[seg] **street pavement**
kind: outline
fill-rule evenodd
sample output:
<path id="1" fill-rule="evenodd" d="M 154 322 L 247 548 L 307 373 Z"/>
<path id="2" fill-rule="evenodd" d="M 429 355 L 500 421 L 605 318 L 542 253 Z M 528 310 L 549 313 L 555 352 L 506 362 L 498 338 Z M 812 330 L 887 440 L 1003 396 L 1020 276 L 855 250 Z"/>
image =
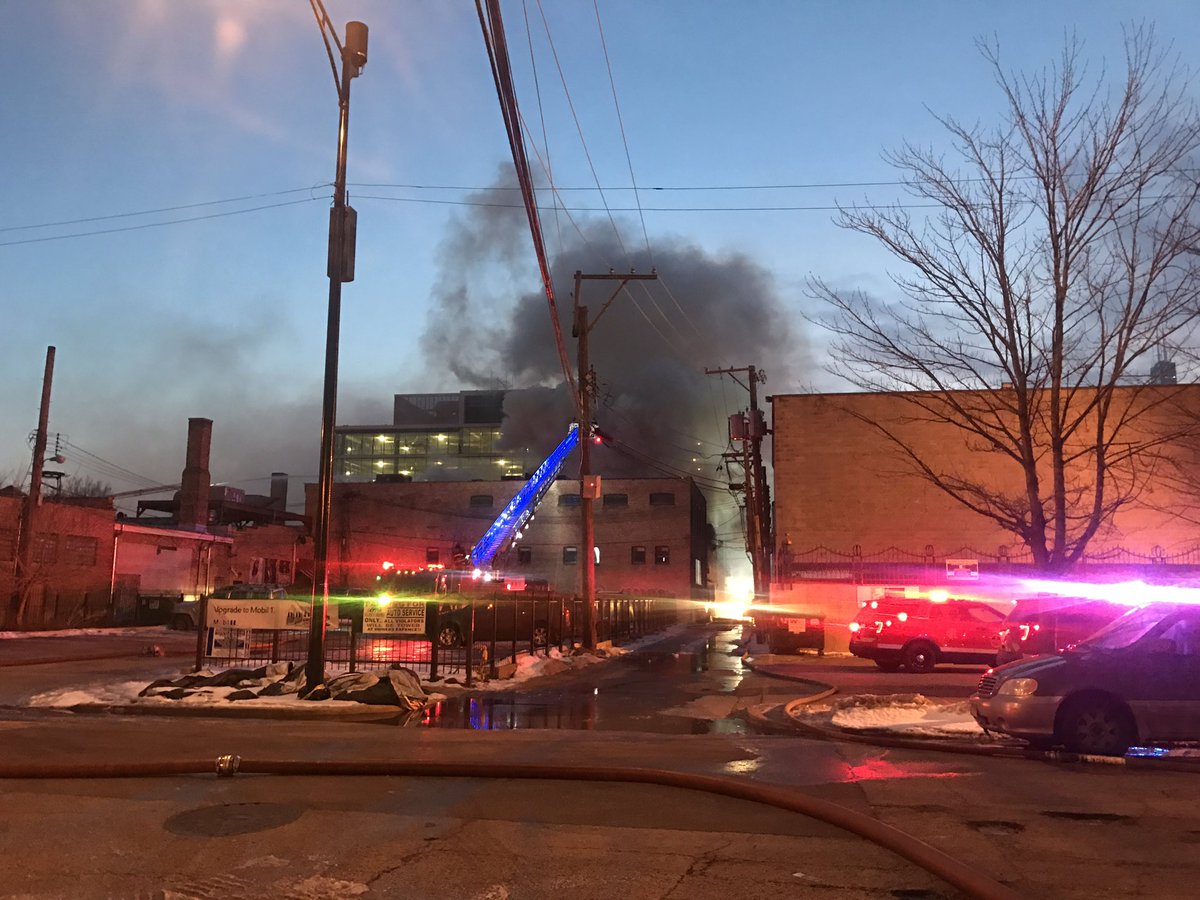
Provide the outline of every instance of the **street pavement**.
<path id="1" fill-rule="evenodd" d="M 0 781 L 0 897 L 329 898 L 337 897 L 496 898 L 570 896 L 603 898 L 960 897 L 944 882 L 868 842 L 810 818 L 731 798 L 655 785 L 501 779 L 355 776 L 191 775 L 117 779 L 25 778 Z M 547 710 L 555 693 L 573 703 L 590 688 L 598 705 L 560 729 L 527 713 L 460 728 L 336 721 L 231 720 L 214 715 L 180 719 L 0 709 L 0 766 L 212 759 L 227 753 L 260 760 L 422 760 L 648 768 L 731 776 L 833 802 L 898 827 L 1031 897 L 1190 897 L 1200 872 L 1200 831 L 1192 775 L 929 753 L 709 727 L 700 734 L 688 717 L 663 712 L 691 705 L 716 710 L 795 696 L 796 684 L 742 668 L 731 633 L 697 627 L 668 646 L 526 685 L 515 694 Z M 134 657 L 7 668 L 0 676 L 0 704 L 41 682 L 152 675 L 176 658 Z M 846 660 L 795 660 L 812 679 Z M 645 717 L 688 723 L 688 731 L 657 731 Z"/>

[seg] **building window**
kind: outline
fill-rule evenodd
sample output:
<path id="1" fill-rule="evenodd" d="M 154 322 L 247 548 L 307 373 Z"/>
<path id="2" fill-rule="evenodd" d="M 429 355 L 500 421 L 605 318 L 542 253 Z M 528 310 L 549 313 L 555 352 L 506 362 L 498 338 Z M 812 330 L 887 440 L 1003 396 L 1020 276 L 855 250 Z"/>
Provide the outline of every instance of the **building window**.
<path id="1" fill-rule="evenodd" d="M 580 495 L 567 493 L 558 495 L 558 506 L 579 506 L 581 502 Z"/>
<path id="2" fill-rule="evenodd" d="M 663 545 L 656 545 L 654 552 L 656 565 L 670 565 L 670 550 L 669 546 Z"/>
<path id="3" fill-rule="evenodd" d="M 94 537 L 69 535 L 65 537 L 63 551 L 65 565 L 74 566 L 96 566 L 98 550 L 98 539 Z"/>
<path id="4" fill-rule="evenodd" d="M 59 536 L 55 534 L 38 533 L 33 536 L 32 545 L 32 561 L 36 564 L 56 564 L 58 559 L 58 550 Z"/>
<path id="5" fill-rule="evenodd" d="M 675 495 L 671 492 L 651 492 L 649 496 L 649 502 L 651 506 L 675 506 Z"/>
<path id="6" fill-rule="evenodd" d="M 425 561 L 427 565 L 438 565 L 440 562 L 440 553 L 438 548 L 434 547 L 428 547 L 425 552 Z"/>
<path id="7" fill-rule="evenodd" d="M 17 539 L 17 533 L 15 529 L 0 529 L 0 562 L 10 562 L 15 559 L 15 555 Z"/>
<path id="8" fill-rule="evenodd" d="M 607 508 L 610 507 L 628 507 L 628 495 L 624 493 L 613 493 L 603 495 L 603 506 Z"/>
<path id="9" fill-rule="evenodd" d="M 562 556 L 563 565 L 573 565 L 577 563 L 578 551 L 578 547 L 569 545 L 563 547 Z"/>
<path id="10" fill-rule="evenodd" d="M 630 556 L 630 561 L 632 565 L 644 565 L 646 562 L 646 546 L 635 545 L 631 547 Z"/>
<path id="11" fill-rule="evenodd" d="M 492 495 L 477 494 L 470 497 L 469 504 L 470 508 L 493 508 L 493 499 Z"/>
<path id="12" fill-rule="evenodd" d="M 532 546 L 520 545 L 518 548 L 518 563 L 522 565 L 528 565 L 532 563 Z"/>

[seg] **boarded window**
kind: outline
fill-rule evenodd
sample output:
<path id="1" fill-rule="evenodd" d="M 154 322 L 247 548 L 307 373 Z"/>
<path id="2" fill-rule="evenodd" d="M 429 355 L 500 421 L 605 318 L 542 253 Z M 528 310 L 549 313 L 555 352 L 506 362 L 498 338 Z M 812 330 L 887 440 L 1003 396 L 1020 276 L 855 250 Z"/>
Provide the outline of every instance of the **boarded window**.
<path id="1" fill-rule="evenodd" d="M 563 546 L 562 557 L 563 564 L 568 565 L 572 565 L 577 563 L 578 553 L 578 548 L 575 546 Z"/>
<path id="2" fill-rule="evenodd" d="M 0 529 L 0 562 L 10 562 L 15 559 L 17 538 L 17 533 L 15 529 Z"/>
<path id="3" fill-rule="evenodd" d="M 670 550 L 669 546 L 663 545 L 655 546 L 655 565 L 670 565 Z"/>
<path id="4" fill-rule="evenodd" d="M 493 508 L 493 497 L 489 494 L 477 494 L 470 497 L 469 504 L 470 508 Z"/>
<path id="5" fill-rule="evenodd" d="M 631 565 L 643 565 L 646 563 L 647 555 L 645 546 L 636 545 L 631 547 L 630 558 Z"/>
<path id="6" fill-rule="evenodd" d="M 649 496 L 649 501 L 651 506 L 675 506 L 675 495 L 671 492 L 651 492 Z"/>
<path id="7" fill-rule="evenodd" d="M 628 495 L 624 493 L 613 493 L 603 495 L 603 505 L 605 508 L 614 507 L 628 507 Z"/>
<path id="8" fill-rule="evenodd" d="M 581 497 L 577 494 L 560 494 L 558 498 L 558 506 L 579 506 L 581 502 Z"/>
<path id="9" fill-rule="evenodd" d="M 98 539 L 90 536 L 67 535 L 63 543 L 63 561 L 66 566 L 83 566 L 88 567 L 96 565 L 98 552 Z"/>
<path id="10" fill-rule="evenodd" d="M 56 564 L 58 560 L 59 535 L 40 533 L 33 536 L 32 547 L 32 563 L 37 564 Z"/>

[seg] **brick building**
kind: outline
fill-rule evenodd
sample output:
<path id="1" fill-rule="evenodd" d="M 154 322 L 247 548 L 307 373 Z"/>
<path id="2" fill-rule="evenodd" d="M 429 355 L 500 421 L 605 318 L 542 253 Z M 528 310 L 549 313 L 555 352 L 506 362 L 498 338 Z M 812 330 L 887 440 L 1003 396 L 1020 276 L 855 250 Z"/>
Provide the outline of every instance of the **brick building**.
<path id="1" fill-rule="evenodd" d="M 451 565 L 470 549 L 523 484 L 519 479 L 498 481 L 335 484 L 330 529 L 330 578 L 338 586 L 361 587 L 372 585 L 384 560 L 406 569 L 433 564 Z M 594 516 L 598 564 L 596 568 L 597 590 L 694 599 L 708 596 L 710 540 L 705 499 L 692 480 L 672 478 L 606 479 Z M 547 581 L 554 590 L 576 594 L 580 588 L 580 517 L 578 480 L 561 479 L 553 484 L 518 544 L 496 558 L 496 567 L 509 574 Z M 308 485 L 308 514 L 314 514 L 316 486 Z"/>
<path id="2" fill-rule="evenodd" d="M 1021 467 L 957 427 L 914 414 L 914 407 L 897 393 L 786 394 L 771 397 L 776 541 L 790 540 L 789 553 L 776 559 L 777 576 L 772 595 L 829 613 L 831 621 L 848 621 L 864 591 L 883 585 L 945 584 L 964 570 L 991 573 L 1028 573 L 1032 556 L 1016 536 L 961 504 L 918 475 L 897 449 L 869 423 L 880 421 L 923 454 L 935 457 L 941 470 L 967 472 L 974 479 L 1019 494 L 1022 484 Z M 1148 570 L 1194 572 L 1200 564 L 1200 517 L 1185 514 L 1200 500 L 1169 474 L 1170 465 L 1160 459 L 1140 494 L 1120 509 L 1089 544 L 1083 567 L 1091 574 L 1143 574 Z M 1156 428 L 1166 434 L 1195 428 L 1200 419 L 1200 385 L 1119 388 L 1113 402 L 1120 408 L 1156 403 L 1155 412 L 1136 420 L 1129 440 L 1141 440 Z M 1180 446 L 1161 448 L 1165 456 L 1195 452 Z M 1089 472 L 1075 469 L 1067 474 L 1086 483 Z"/>

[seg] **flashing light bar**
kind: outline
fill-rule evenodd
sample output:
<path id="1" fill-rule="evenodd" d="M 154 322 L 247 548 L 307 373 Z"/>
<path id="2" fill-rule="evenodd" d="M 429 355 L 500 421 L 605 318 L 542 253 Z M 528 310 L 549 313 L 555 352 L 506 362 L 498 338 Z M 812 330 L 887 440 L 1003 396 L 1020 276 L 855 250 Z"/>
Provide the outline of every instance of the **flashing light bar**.
<path id="1" fill-rule="evenodd" d="M 578 423 L 572 423 L 566 436 L 526 482 L 471 550 L 469 557 L 471 565 L 478 569 L 487 567 L 500 549 L 510 541 L 514 533 L 521 530 L 553 481 L 561 470 L 566 458 L 579 441 Z"/>
<path id="2" fill-rule="evenodd" d="M 1109 583 L 1072 582 L 1029 579 L 1023 579 L 1021 585 L 1032 593 L 1054 594 L 1091 600 L 1107 601 L 1119 605 L 1134 607 L 1163 602 L 1186 605 L 1200 604 L 1200 588 L 1177 586 L 1148 584 L 1142 581 L 1133 581 Z"/>

